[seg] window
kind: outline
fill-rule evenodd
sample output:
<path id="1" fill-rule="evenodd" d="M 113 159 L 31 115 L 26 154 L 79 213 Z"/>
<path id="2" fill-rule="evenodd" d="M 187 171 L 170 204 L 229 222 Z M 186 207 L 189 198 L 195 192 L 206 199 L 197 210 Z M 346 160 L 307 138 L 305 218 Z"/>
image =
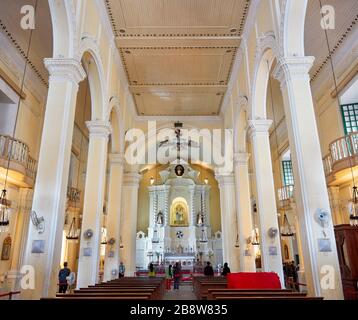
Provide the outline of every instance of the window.
<path id="1" fill-rule="evenodd" d="M 292 164 L 291 160 L 283 160 L 282 163 L 283 175 L 284 185 L 294 185 L 294 181 L 292 168 Z"/>
<path id="2" fill-rule="evenodd" d="M 352 132 L 354 132 L 358 131 L 358 103 L 354 103 L 352 104 L 347 104 L 341 105 L 342 121 L 343 119 L 344 130 L 346 135 Z"/>

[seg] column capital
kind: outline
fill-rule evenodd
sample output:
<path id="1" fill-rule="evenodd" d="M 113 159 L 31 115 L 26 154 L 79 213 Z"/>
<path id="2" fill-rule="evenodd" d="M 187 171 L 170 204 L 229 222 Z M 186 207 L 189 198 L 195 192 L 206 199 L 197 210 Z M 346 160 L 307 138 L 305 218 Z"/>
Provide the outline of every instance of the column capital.
<path id="1" fill-rule="evenodd" d="M 86 78 L 86 73 L 80 61 L 70 58 L 69 59 L 65 58 L 45 58 L 44 63 L 50 75 L 50 80 L 65 81 L 71 81 L 76 84 L 77 84 Z"/>
<path id="2" fill-rule="evenodd" d="M 280 57 L 275 68 L 273 72 L 273 77 L 279 81 L 282 89 L 287 83 L 287 81 L 291 81 L 298 78 L 302 79 L 309 80 L 309 71 L 313 65 L 315 58 L 311 56 L 303 56 L 299 57 Z"/>
<path id="3" fill-rule="evenodd" d="M 248 123 L 248 129 L 247 131 L 250 137 L 251 137 L 254 135 L 259 133 L 264 134 L 268 134 L 269 129 L 271 126 L 273 122 L 272 120 L 268 119 L 258 119 L 254 120 L 249 120 Z"/>
<path id="4" fill-rule="evenodd" d="M 96 120 L 92 120 L 94 121 L 86 121 L 86 125 L 88 129 L 90 134 L 90 138 L 95 137 L 109 138 L 107 137 L 112 133 L 112 128 L 110 122 L 106 121 Z"/>
<path id="5" fill-rule="evenodd" d="M 234 186 L 235 182 L 234 175 L 232 172 L 223 173 L 216 171 L 215 173 L 215 177 L 218 182 L 219 186 L 219 188 L 222 188 L 226 186 Z"/>
<path id="6" fill-rule="evenodd" d="M 109 155 L 109 159 L 110 165 L 117 165 L 124 166 L 125 164 L 125 158 L 123 154 L 121 153 L 110 153 Z"/>
<path id="7" fill-rule="evenodd" d="M 123 176 L 123 184 L 124 186 L 128 186 L 139 187 L 139 184 L 142 177 L 139 173 L 133 172 L 125 172 Z"/>
<path id="8" fill-rule="evenodd" d="M 234 154 L 234 164 L 237 165 L 248 165 L 248 161 L 250 157 L 250 154 L 248 153 L 242 152 L 238 152 Z"/>

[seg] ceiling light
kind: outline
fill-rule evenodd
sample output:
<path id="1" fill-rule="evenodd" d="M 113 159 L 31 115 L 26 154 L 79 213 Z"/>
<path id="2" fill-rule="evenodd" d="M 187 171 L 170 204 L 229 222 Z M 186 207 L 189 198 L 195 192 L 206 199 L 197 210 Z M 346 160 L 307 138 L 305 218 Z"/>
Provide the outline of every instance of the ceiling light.
<path id="1" fill-rule="evenodd" d="M 230 32 L 233 33 L 237 32 L 237 29 L 236 28 L 232 28 L 231 27 Z"/>
<path id="2" fill-rule="evenodd" d="M 127 31 L 124 29 L 120 29 L 119 32 L 121 33 L 125 33 Z"/>

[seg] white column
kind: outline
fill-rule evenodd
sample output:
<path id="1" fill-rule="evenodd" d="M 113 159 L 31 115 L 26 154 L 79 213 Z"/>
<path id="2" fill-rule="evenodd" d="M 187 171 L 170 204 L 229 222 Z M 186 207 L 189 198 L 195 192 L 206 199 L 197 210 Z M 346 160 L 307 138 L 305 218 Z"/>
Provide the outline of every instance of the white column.
<path id="1" fill-rule="evenodd" d="M 295 196 L 299 220 L 305 267 L 305 273 L 309 294 L 320 296 L 330 299 L 342 299 L 342 286 L 333 226 L 331 215 L 323 234 L 322 226 L 317 222 L 315 217 L 318 209 L 322 209 L 330 214 L 330 208 L 324 172 L 321 152 L 310 86 L 309 71 L 314 61 L 314 57 L 291 57 L 287 58 L 280 58 L 274 71 L 274 76 L 280 81 L 284 104 L 295 182 Z M 324 238 L 331 243 L 331 252 L 322 252 L 319 247 L 319 240 Z M 332 285 L 321 285 L 327 278 L 327 269 L 332 270 L 330 280 Z"/>
<path id="2" fill-rule="evenodd" d="M 234 165 L 235 177 L 236 193 L 238 225 L 239 241 L 239 257 L 240 271 L 245 272 L 252 272 L 256 271 L 255 264 L 255 258 L 252 246 L 247 244 L 247 240 L 252 234 L 253 228 L 251 207 L 250 190 L 248 167 L 249 154 L 245 153 L 236 153 L 234 156 Z"/>
<path id="3" fill-rule="evenodd" d="M 89 145 L 85 187 L 83 216 L 82 220 L 81 235 L 77 281 L 77 287 L 81 288 L 93 285 L 98 282 L 99 261 L 101 234 L 101 219 L 103 212 L 106 172 L 108 140 L 111 129 L 110 123 L 102 121 L 96 120 L 86 122 L 89 132 Z M 86 230 L 93 230 L 93 237 L 89 239 L 85 239 L 84 234 Z"/>
<path id="4" fill-rule="evenodd" d="M 126 268 L 126 276 L 133 276 L 136 271 L 136 243 L 137 221 L 138 197 L 138 192 L 141 175 L 135 172 L 129 172 L 124 174 L 123 179 L 122 198 L 125 199 L 122 206 L 121 233 L 122 238 L 124 247 L 122 250 L 121 260 L 122 260 Z"/>
<path id="5" fill-rule="evenodd" d="M 223 263 L 227 262 L 232 272 L 238 272 L 239 270 L 238 248 L 235 247 L 236 238 L 238 229 L 236 218 L 235 190 L 235 184 L 234 177 L 232 173 L 223 174 L 216 172 L 216 178 L 219 184 L 220 194 L 221 220 L 222 235 L 223 247 Z"/>
<path id="6" fill-rule="evenodd" d="M 273 174 L 272 168 L 269 135 L 269 129 L 273 120 L 249 120 L 249 130 L 248 132 L 251 137 L 252 146 L 254 158 L 254 167 L 257 193 L 260 237 L 262 268 L 264 272 L 275 272 L 280 278 L 282 287 L 284 285 L 284 279 L 279 234 L 274 238 L 270 238 L 268 232 L 270 228 L 275 228 L 279 231 Z"/>
<path id="7" fill-rule="evenodd" d="M 104 268 L 104 281 L 108 281 L 114 278 L 112 271 L 115 271 L 115 274 L 118 275 L 118 269 L 120 261 L 119 251 L 120 235 L 120 223 L 122 203 L 122 182 L 123 178 L 124 156 L 121 154 L 109 154 L 110 169 L 108 197 L 108 205 L 107 228 L 107 239 L 115 238 L 115 244 L 113 245 L 107 244 L 106 249 L 106 254 Z"/>
<path id="8" fill-rule="evenodd" d="M 50 78 L 41 144 L 33 203 L 32 207 L 39 217 L 45 217 L 45 231 L 40 235 L 32 223 L 30 226 L 25 255 L 23 265 L 33 265 L 35 272 L 35 289 L 23 291 L 23 297 L 29 299 L 37 299 L 48 296 L 54 296 L 56 292 L 58 271 L 60 267 L 60 260 L 66 198 L 72 140 L 78 83 L 84 79 L 86 75 L 79 61 L 72 59 L 45 59 L 45 64 L 50 74 Z M 31 253 L 34 240 L 44 241 L 44 253 Z"/>

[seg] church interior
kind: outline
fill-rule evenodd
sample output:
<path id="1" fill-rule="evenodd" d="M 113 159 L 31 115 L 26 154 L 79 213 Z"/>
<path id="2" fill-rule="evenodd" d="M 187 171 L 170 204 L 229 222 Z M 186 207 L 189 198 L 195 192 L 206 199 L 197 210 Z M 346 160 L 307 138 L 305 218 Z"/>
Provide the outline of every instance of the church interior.
<path id="1" fill-rule="evenodd" d="M 358 300 L 358 2 L 353 0 L 17 0 L 0 0 L 0 300 L 76 299 L 80 298 L 210 300 L 250 298 L 325 300 Z M 214 275 L 205 274 L 209 265 Z M 68 271 L 62 284 L 62 270 Z M 225 263 L 231 273 L 223 273 Z"/>

